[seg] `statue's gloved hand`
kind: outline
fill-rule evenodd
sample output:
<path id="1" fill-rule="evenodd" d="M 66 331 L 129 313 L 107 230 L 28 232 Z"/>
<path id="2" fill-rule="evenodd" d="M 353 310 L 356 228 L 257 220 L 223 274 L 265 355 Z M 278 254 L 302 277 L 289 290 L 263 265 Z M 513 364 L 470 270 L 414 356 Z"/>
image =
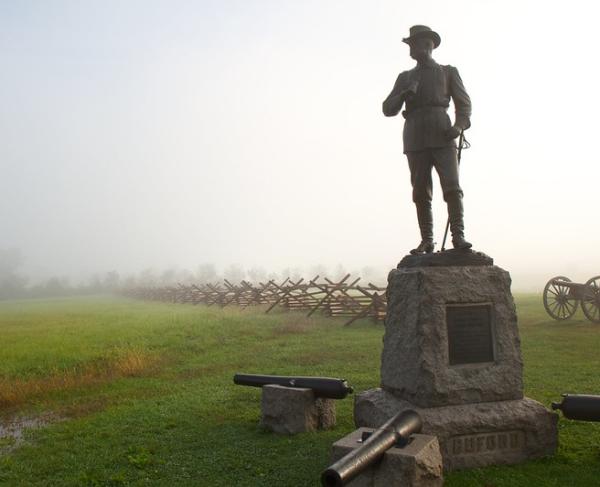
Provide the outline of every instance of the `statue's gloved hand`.
<path id="1" fill-rule="evenodd" d="M 419 80 L 412 80 L 409 84 L 404 91 L 404 95 L 406 100 L 410 100 L 414 98 L 416 96 L 419 84 Z"/>
<path id="2" fill-rule="evenodd" d="M 455 126 L 452 126 L 447 130 L 445 134 L 447 138 L 451 140 L 456 138 L 460 135 L 461 131 L 461 129 Z"/>

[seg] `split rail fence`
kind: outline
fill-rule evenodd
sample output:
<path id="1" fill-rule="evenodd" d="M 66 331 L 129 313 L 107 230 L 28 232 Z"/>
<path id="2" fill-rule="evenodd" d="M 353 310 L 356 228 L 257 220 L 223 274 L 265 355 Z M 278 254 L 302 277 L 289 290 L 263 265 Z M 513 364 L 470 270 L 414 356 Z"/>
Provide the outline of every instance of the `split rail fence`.
<path id="1" fill-rule="evenodd" d="M 328 316 L 346 318 L 345 327 L 358 319 L 369 318 L 376 322 L 385 320 L 387 304 L 385 288 L 369 283 L 365 286 L 359 284 L 360 278 L 350 279 L 352 275 L 348 274 L 337 282 L 317 276 L 309 281 L 302 279 L 295 281 L 289 278 L 278 284 L 273 280 L 255 285 L 245 281 L 234 284 L 225 279 L 222 283 L 195 285 L 197 284 L 156 287 L 141 287 L 125 290 L 124 294 L 138 299 L 155 300 L 166 302 L 197 304 L 222 307 L 236 305 L 244 308 L 251 306 L 264 305 L 267 313 L 278 307 L 307 312 L 308 317 L 318 311 Z"/>

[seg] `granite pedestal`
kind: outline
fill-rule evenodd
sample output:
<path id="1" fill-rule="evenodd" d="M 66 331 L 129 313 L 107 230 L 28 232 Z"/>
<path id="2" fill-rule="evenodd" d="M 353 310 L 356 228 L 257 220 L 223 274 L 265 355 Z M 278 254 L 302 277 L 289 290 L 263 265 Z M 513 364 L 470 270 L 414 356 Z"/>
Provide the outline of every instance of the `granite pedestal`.
<path id="1" fill-rule="evenodd" d="M 414 409 L 422 415 L 424 422 L 423 433 L 438 436 L 445 469 L 466 468 L 497 464 L 510 464 L 555 453 L 557 443 L 557 416 L 539 403 L 523 397 L 522 364 L 516 312 L 510 288 L 511 281 L 508 272 L 492 264 L 491 259 L 483 254 L 467 251 L 451 251 L 418 258 L 404 258 L 398 268 L 390 272 L 387 291 L 388 306 L 381 366 L 381 388 L 364 392 L 355 398 L 355 421 L 358 426 L 377 427 L 401 409 Z"/>

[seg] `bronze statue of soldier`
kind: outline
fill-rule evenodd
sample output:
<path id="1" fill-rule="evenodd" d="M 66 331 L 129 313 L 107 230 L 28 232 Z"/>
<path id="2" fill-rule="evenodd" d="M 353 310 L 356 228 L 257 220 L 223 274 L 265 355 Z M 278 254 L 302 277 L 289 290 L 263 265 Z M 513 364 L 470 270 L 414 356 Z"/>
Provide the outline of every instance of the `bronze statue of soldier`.
<path id="1" fill-rule="evenodd" d="M 473 245 L 464 239 L 463 193 L 459 184 L 459 173 L 456 138 L 470 126 L 471 102 L 457 69 L 449 65 L 439 65 L 432 59 L 432 52 L 441 42 L 440 36 L 427 26 L 417 25 L 410 27 L 410 36 L 402 40 L 410 46 L 410 56 L 417 61 L 416 67 L 399 75 L 391 92 L 383 103 L 384 116 L 396 116 L 405 105 L 402 115 L 405 119 L 403 134 L 404 153 L 407 157 L 411 175 L 413 194 L 422 241 L 410 254 L 432 253 L 435 246 L 433 238 L 432 191 L 432 167 L 436 169 L 439 176 L 444 198 L 447 204 L 453 247 L 457 249 L 468 249 Z M 447 113 L 451 98 L 455 107 L 455 120 L 453 125 Z"/>

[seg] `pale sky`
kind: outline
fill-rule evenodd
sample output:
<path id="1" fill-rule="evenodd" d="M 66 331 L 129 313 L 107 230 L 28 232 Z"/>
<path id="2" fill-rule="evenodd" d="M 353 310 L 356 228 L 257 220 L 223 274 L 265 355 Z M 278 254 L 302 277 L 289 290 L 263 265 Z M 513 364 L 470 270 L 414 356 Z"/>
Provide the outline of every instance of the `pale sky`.
<path id="1" fill-rule="evenodd" d="M 115 269 L 123 274 L 175 266 L 192 269 L 207 261 L 221 268 L 233 263 L 276 271 L 286 267 L 330 266 L 392 268 L 419 240 L 406 160 L 402 152 L 402 117 L 384 118 L 380 109 L 399 72 L 414 66 L 402 41 L 412 24 L 429 24 L 443 39 L 433 56 L 439 63 L 457 66 L 473 102 L 472 128 L 466 134 L 473 147 L 463 153 L 461 177 L 465 195 L 466 237 L 514 276 L 515 287 L 542 287 L 547 279 L 560 273 L 581 281 L 600 273 L 600 231 L 597 218 L 600 153 L 593 147 L 600 134 L 598 122 L 600 68 L 595 58 L 598 14 L 594 1 L 351 1 L 347 0 L 91 1 L 0 1 L 0 140 L 0 248 L 21 248 L 29 276 L 65 275 L 74 278 Z M 436 240 L 441 243 L 446 214 L 436 177 L 435 200 Z"/>

